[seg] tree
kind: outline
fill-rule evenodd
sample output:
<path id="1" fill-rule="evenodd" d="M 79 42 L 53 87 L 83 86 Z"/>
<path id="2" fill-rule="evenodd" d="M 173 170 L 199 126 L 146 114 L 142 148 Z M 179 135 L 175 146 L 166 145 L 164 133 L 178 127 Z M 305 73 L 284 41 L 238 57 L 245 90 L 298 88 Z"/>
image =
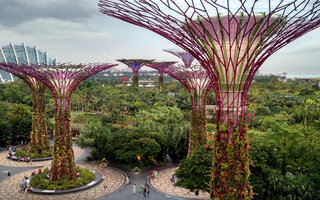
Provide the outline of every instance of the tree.
<path id="1" fill-rule="evenodd" d="M 13 104 L 9 111 L 7 115 L 8 122 L 11 126 L 10 131 L 14 138 L 14 141 L 21 142 L 19 141 L 23 141 L 25 142 L 29 140 L 29 137 L 28 137 L 32 127 L 32 123 L 31 116 L 30 108 L 22 104 Z"/>
<path id="2" fill-rule="evenodd" d="M 204 192 L 209 192 L 210 188 L 209 183 L 210 185 L 211 176 L 210 178 L 212 163 L 212 150 L 207 146 L 198 146 L 192 154 L 188 157 L 180 162 L 179 167 L 176 171 L 175 175 L 178 177 L 178 181 L 173 185 L 183 187 L 189 189 L 193 192 L 195 191 L 197 195 L 200 190 Z"/>

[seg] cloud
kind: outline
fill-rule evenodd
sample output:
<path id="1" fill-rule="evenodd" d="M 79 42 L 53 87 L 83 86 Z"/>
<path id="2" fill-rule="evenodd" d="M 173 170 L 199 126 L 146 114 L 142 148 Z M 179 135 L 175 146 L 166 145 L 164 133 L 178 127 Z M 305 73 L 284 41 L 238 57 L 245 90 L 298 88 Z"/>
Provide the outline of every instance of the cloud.
<path id="1" fill-rule="evenodd" d="M 20 24 L 37 19 L 42 18 L 51 18 L 62 19 L 68 21 L 80 21 L 87 20 L 93 16 L 98 10 L 97 6 L 97 2 L 92 0 L 0 0 L 0 24 L 7 26 L 16 26 Z"/>

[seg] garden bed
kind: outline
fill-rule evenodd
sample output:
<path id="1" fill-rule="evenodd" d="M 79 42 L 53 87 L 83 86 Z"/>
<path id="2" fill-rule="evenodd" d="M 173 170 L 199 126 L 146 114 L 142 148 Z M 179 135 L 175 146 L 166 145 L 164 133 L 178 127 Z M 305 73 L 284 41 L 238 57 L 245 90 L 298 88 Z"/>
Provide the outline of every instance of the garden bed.
<path id="1" fill-rule="evenodd" d="M 47 177 L 50 173 L 49 169 L 44 170 L 40 173 L 36 174 L 31 179 L 32 192 L 36 193 L 45 194 L 61 194 L 66 193 L 75 192 L 87 189 L 99 183 L 102 179 L 102 178 L 101 174 L 94 171 L 89 170 L 87 169 L 79 168 L 78 167 L 77 172 L 79 172 L 79 177 L 74 180 L 70 181 L 68 179 L 64 179 L 57 181 L 53 181 L 47 178 Z"/>
<path id="2" fill-rule="evenodd" d="M 15 155 L 15 156 L 26 157 L 24 158 L 30 157 L 32 160 L 40 158 L 51 158 L 52 156 L 52 151 L 50 150 L 45 150 L 41 151 L 41 154 L 40 154 L 37 152 L 32 152 L 28 149 L 26 148 L 28 147 L 22 147 L 24 148 L 20 148 L 16 150 Z"/>

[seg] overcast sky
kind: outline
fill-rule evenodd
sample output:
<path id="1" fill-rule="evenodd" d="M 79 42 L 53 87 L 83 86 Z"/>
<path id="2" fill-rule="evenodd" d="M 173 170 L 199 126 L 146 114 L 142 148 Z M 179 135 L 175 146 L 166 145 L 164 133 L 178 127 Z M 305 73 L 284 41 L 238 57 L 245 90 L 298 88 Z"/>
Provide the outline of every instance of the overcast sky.
<path id="1" fill-rule="evenodd" d="M 132 58 L 155 59 L 162 61 L 167 60 L 178 60 L 173 56 L 161 50 L 165 49 L 178 48 L 177 46 L 158 35 L 145 29 L 103 15 L 98 11 L 97 0 L 0 0 L 0 43 L 3 47 L 11 42 L 15 44 L 20 44 L 23 42 L 28 46 L 37 46 L 39 50 L 47 51 L 49 56 L 56 59 L 60 62 L 71 62 L 75 63 L 86 62 L 103 62 L 116 63 L 115 59 L 122 58 Z M 280 71 L 295 72 L 313 72 L 320 73 L 320 29 L 317 29 L 300 38 L 274 54 L 267 60 L 261 68 L 261 72 L 272 72 L 276 73 Z"/>

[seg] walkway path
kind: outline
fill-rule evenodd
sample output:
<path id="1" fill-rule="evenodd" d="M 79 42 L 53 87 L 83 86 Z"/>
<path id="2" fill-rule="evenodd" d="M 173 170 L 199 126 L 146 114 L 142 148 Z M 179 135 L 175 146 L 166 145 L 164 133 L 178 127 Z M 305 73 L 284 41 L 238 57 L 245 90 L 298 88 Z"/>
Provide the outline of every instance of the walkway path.
<path id="1" fill-rule="evenodd" d="M 32 193 L 23 193 L 19 192 L 19 185 L 25 176 L 30 176 L 33 170 L 29 170 L 24 172 L 23 172 L 6 179 L 0 185 L 0 198 L 4 199 L 13 200 L 17 199 L 18 200 L 28 199 L 45 200 L 68 199 L 77 199 L 81 200 L 81 199 L 85 200 L 98 198 L 104 196 L 104 184 L 102 183 L 95 187 L 79 192 L 60 195 L 40 195 Z M 119 171 L 112 168 L 107 168 L 106 173 L 106 182 L 108 186 L 108 194 L 116 190 L 121 187 L 124 183 L 125 179 L 124 175 Z M 98 171 L 99 165 L 95 164 L 96 165 L 76 165 L 81 167 L 86 168 L 93 170 Z"/>
<path id="2" fill-rule="evenodd" d="M 106 200 L 104 199 L 111 200 L 142 200 L 146 199 L 155 200 L 186 200 L 183 198 L 179 198 L 156 191 L 149 187 L 147 186 L 147 188 L 149 188 L 150 192 L 149 196 L 145 198 L 144 198 L 142 193 L 139 193 L 138 189 L 143 183 L 143 185 L 147 185 L 146 183 L 146 176 L 148 175 L 149 171 L 139 172 L 140 173 L 133 172 L 129 172 L 123 169 L 127 174 L 130 178 L 130 184 L 121 189 L 121 190 L 111 194 L 106 197 L 108 198 L 99 198 L 96 200 Z M 137 193 L 135 194 L 132 193 L 133 187 L 132 189 L 133 184 L 136 184 L 137 188 Z"/>
<path id="3" fill-rule="evenodd" d="M 142 185 L 147 185 L 146 178 L 149 173 L 148 170 L 139 173 L 123 170 L 130 178 L 130 184 L 125 186 L 125 175 L 117 169 L 111 168 L 108 167 L 107 172 L 106 180 L 108 187 L 108 195 L 104 197 L 104 190 L 102 182 L 96 186 L 80 192 L 61 195 L 50 195 L 24 194 L 19 192 L 19 185 L 25 175 L 29 176 L 33 170 L 38 169 L 40 165 L 45 166 L 50 165 L 51 161 L 33 162 L 32 165 L 26 163 L 10 161 L 6 159 L 7 152 L 0 153 L 0 181 L 0 199 L 6 200 L 9 199 L 34 199 L 39 200 L 46 199 L 50 200 L 52 199 L 56 200 L 65 199 L 77 199 L 116 200 L 138 200 L 142 199 L 163 200 L 175 200 L 198 199 L 202 198 L 202 196 L 198 197 L 188 194 L 188 191 L 182 188 L 171 186 L 170 178 L 177 165 L 169 164 L 168 169 L 158 170 L 158 177 L 151 181 L 152 187 L 147 186 L 151 193 L 144 199 L 143 194 L 138 192 L 138 188 Z M 98 164 L 84 161 L 87 156 L 89 156 L 89 149 L 81 149 L 74 144 L 74 149 L 77 166 L 79 166 L 98 171 Z M 137 193 L 133 195 L 132 190 L 133 183 L 137 185 Z M 10 170 L 12 175 L 9 179 L 7 176 L 7 170 Z"/>
<path id="4" fill-rule="evenodd" d="M 44 166 L 51 165 L 51 161 L 53 160 L 42 161 L 34 162 L 31 163 L 14 161 L 10 159 L 7 159 L 8 151 L 4 151 L 0 153 L 0 165 L 4 166 L 17 167 L 29 167 Z M 84 153 L 84 149 L 83 151 L 80 147 L 74 146 L 74 152 L 75 158 L 82 156 Z"/>
<path id="5" fill-rule="evenodd" d="M 190 192 L 189 190 L 179 187 L 177 187 L 173 186 L 173 184 L 170 180 L 170 179 L 175 172 L 176 168 L 178 167 L 170 167 L 172 168 L 163 169 L 158 171 L 158 174 L 156 178 L 152 179 L 150 179 L 150 183 L 155 189 L 160 191 L 174 196 L 186 198 L 191 199 L 209 199 L 209 195 L 208 193 L 202 194 L 204 193 L 200 192 L 199 196 L 196 196 L 194 192 Z"/>
<path id="6" fill-rule="evenodd" d="M 31 165 L 26 163 L 11 161 L 6 161 L 6 156 L 5 159 L 0 158 L 0 171 L 3 171 L 0 174 L 0 199 L 7 200 L 12 199 L 34 199 L 39 200 L 46 199 L 50 200 L 65 199 L 75 199 L 79 200 L 84 199 L 93 199 L 100 198 L 104 199 L 104 182 L 102 182 L 96 186 L 89 189 L 80 192 L 61 195 L 40 195 L 31 193 L 27 193 L 27 194 L 19 192 L 19 186 L 25 175 L 26 176 L 30 176 L 32 171 L 38 169 L 40 165 L 45 166 L 50 165 L 51 161 L 44 161 L 35 163 L 35 162 Z M 112 168 L 107 168 L 106 173 L 106 178 L 104 181 L 108 184 L 108 189 L 107 191 L 109 194 L 119 189 L 125 182 L 125 175 L 120 171 L 116 169 Z M 74 145 L 75 159 L 76 165 L 82 167 L 97 171 L 100 165 L 86 162 L 84 160 L 89 154 L 88 149 L 84 150 Z M 7 170 L 10 170 L 12 175 L 9 178 L 7 175 Z M 0 154 L 4 156 L 7 152 Z"/>

